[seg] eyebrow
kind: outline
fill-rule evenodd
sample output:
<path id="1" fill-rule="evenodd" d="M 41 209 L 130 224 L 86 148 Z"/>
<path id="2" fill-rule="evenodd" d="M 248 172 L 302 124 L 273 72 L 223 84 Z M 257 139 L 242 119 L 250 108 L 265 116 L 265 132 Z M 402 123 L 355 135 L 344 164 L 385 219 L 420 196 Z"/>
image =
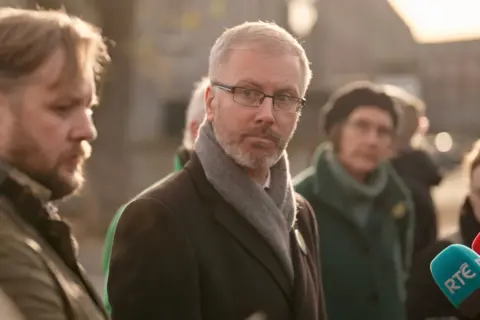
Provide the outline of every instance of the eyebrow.
<path id="1" fill-rule="evenodd" d="M 83 104 L 85 104 L 89 106 L 89 107 L 93 107 L 98 106 L 98 97 L 96 94 L 92 94 L 89 98 L 78 96 L 73 95 L 71 96 L 66 95 L 56 100 L 58 102 L 66 102 L 75 106 L 79 106 Z"/>
<path id="2" fill-rule="evenodd" d="M 260 84 L 254 80 L 250 79 L 246 79 L 238 82 L 237 86 L 249 85 L 254 87 L 259 90 L 264 90 Z M 301 94 L 293 87 L 283 87 L 285 88 L 281 88 L 275 91 L 273 94 L 279 94 L 287 92 L 295 93 L 293 94 L 298 95 Z"/>
<path id="3" fill-rule="evenodd" d="M 252 86 L 260 90 L 262 90 L 262 86 L 254 80 L 246 79 L 247 80 L 242 80 L 237 83 L 236 86 L 244 86 L 244 85 L 248 86 Z"/>

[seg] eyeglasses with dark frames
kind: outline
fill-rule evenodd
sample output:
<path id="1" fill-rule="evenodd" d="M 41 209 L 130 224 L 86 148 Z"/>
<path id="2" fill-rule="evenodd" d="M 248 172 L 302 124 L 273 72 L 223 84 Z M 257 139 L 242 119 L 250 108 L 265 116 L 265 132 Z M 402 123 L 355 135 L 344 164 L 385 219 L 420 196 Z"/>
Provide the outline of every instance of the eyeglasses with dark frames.
<path id="1" fill-rule="evenodd" d="M 269 95 L 259 90 L 237 86 L 230 86 L 216 82 L 212 82 L 212 86 L 232 94 L 233 101 L 241 105 L 251 107 L 259 107 L 267 97 L 272 99 L 274 110 L 293 113 L 299 112 L 306 104 L 305 99 L 284 94 Z"/>

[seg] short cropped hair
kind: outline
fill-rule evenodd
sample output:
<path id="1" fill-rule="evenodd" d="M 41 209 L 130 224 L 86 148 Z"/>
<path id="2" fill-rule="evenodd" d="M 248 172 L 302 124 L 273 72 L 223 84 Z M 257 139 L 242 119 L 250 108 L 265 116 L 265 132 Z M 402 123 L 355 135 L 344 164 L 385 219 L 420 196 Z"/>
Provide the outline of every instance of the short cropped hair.
<path id="1" fill-rule="evenodd" d="M 256 22 L 246 22 L 226 30 L 219 37 L 211 49 L 209 59 L 209 75 L 210 79 L 214 79 L 221 65 L 227 61 L 231 50 L 242 46 L 254 44 L 265 50 L 274 54 L 291 54 L 299 57 L 303 74 L 302 93 L 304 95 L 310 83 L 312 76 L 312 71 L 310 67 L 310 63 L 307 57 L 304 49 L 295 37 L 281 27 L 272 22 L 267 22 L 260 21 Z"/>
<path id="2" fill-rule="evenodd" d="M 190 125 L 193 121 L 197 121 L 200 125 L 205 117 L 205 94 L 207 89 L 210 84 L 210 80 L 208 77 L 204 77 L 196 83 L 189 102 L 186 112 L 186 118 L 183 139 L 183 146 L 188 149 L 192 149 L 194 145 L 193 137 L 191 136 Z"/>

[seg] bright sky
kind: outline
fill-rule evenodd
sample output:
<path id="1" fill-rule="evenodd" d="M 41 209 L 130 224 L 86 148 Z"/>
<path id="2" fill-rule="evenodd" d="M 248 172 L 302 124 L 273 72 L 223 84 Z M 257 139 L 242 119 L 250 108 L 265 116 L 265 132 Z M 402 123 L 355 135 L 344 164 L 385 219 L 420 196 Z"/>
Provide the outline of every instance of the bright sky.
<path id="1" fill-rule="evenodd" d="M 422 42 L 434 42 L 480 38 L 480 0 L 388 0 L 404 19 L 410 27 L 417 41 Z"/>

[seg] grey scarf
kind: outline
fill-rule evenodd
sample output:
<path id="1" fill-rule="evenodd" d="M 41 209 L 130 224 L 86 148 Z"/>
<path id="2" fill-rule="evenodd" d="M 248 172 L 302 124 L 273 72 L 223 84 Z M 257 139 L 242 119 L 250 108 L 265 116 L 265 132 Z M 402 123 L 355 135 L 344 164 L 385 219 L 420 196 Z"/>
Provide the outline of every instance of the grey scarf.
<path id="1" fill-rule="evenodd" d="M 195 146 L 195 150 L 204 169 L 207 179 L 226 201 L 234 207 L 246 220 L 250 222 L 265 239 L 272 248 L 284 266 L 293 282 L 294 275 L 290 247 L 289 234 L 295 222 L 296 207 L 286 151 L 276 164 L 270 168 L 271 180 L 271 186 L 266 190 L 248 176 L 245 170 L 234 161 L 231 157 L 227 155 L 217 141 L 211 124 L 205 120 L 199 131 L 199 135 Z"/>

